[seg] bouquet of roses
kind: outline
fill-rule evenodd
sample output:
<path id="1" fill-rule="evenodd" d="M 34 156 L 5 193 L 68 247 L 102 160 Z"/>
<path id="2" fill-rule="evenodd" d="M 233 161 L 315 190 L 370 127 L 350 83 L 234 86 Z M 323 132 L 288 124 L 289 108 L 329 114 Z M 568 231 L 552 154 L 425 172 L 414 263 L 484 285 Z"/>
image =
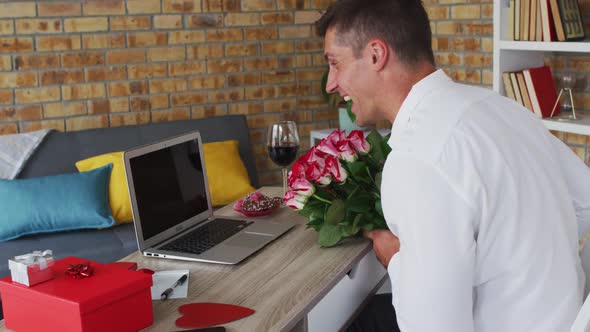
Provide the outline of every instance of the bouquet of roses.
<path id="1" fill-rule="evenodd" d="M 312 147 L 308 153 L 300 157 L 293 165 L 288 177 L 288 189 L 283 199 L 284 203 L 309 219 L 308 226 L 319 232 L 319 244 L 324 247 L 330 247 L 338 244 L 342 239 L 356 235 L 363 231 L 368 231 L 378 228 L 387 228 L 382 211 L 380 189 L 382 170 L 386 157 L 391 150 L 387 143 L 387 135 L 384 139 L 375 129 L 365 139 L 363 131 L 353 130 L 347 137 L 344 131 L 337 129 L 317 145 Z"/>

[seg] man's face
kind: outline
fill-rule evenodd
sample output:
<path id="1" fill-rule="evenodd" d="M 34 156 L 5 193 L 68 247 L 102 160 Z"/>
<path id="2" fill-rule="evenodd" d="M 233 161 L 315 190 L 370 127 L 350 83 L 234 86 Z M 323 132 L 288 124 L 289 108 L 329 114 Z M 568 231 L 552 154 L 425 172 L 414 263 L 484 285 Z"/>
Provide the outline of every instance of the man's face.
<path id="1" fill-rule="evenodd" d="M 374 73 L 371 68 L 371 56 L 368 49 L 363 50 L 361 58 L 355 58 L 352 47 L 344 45 L 338 44 L 336 32 L 334 28 L 330 28 L 325 35 L 324 53 L 329 65 L 329 74 L 326 89 L 328 93 L 338 93 L 347 100 L 349 97 L 353 102 L 352 112 L 356 115 L 356 123 L 362 126 L 368 124 L 374 123 L 378 120 L 374 98 L 375 87 L 373 83 Z"/>

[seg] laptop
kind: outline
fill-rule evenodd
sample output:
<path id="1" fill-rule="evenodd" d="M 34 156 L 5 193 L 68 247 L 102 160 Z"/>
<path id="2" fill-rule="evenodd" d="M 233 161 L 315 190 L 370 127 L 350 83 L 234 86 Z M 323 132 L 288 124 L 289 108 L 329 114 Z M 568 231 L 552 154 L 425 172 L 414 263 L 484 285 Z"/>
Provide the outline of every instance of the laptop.
<path id="1" fill-rule="evenodd" d="M 132 209 L 133 219 L 139 250 L 144 256 L 226 264 L 235 264 L 243 260 L 293 227 L 294 223 L 286 220 L 274 221 L 266 219 L 214 217 L 200 135 L 198 130 L 162 141 L 129 150 L 124 152 L 124 162 Z"/>

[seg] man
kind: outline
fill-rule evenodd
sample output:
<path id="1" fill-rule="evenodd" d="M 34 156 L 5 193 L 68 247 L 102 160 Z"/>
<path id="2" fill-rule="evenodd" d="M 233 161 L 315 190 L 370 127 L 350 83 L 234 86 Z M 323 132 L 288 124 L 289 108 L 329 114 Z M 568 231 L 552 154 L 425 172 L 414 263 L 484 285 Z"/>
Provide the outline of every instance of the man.
<path id="1" fill-rule="evenodd" d="M 431 44 L 431 32 L 427 15 L 419 0 L 337 0 L 317 23 L 318 30 L 325 39 L 325 55 L 330 67 L 327 89 L 353 101 L 352 110 L 359 126 L 385 119 L 393 123 L 389 144 L 392 149 L 384 167 L 382 185 L 382 206 L 389 229 L 367 232 L 379 260 L 388 270 L 392 286 L 392 301 L 395 312 L 386 317 L 374 317 L 373 323 L 363 314 L 359 323 L 362 331 L 383 328 L 390 331 L 397 329 L 396 322 L 402 332 L 460 332 L 475 331 L 479 332 L 568 331 L 582 303 L 584 277 L 578 252 L 578 224 L 590 224 L 590 170 L 563 143 L 555 138 L 532 113 L 512 101 L 486 89 L 457 84 L 435 67 Z"/>

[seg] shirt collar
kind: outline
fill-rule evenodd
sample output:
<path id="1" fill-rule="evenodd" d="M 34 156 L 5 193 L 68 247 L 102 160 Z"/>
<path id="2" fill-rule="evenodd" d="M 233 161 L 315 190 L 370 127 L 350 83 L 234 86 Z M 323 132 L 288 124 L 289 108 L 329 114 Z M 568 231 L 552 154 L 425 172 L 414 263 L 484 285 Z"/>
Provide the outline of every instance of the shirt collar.
<path id="1" fill-rule="evenodd" d="M 388 143 L 393 149 L 394 143 L 398 141 L 404 130 L 411 119 L 411 113 L 416 107 L 427 95 L 438 87 L 443 83 L 451 80 L 442 69 L 439 69 L 425 77 L 415 84 L 413 86 L 409 93 L 403 102 L 393 123 L 391 131 L 391 136 Z"/>

